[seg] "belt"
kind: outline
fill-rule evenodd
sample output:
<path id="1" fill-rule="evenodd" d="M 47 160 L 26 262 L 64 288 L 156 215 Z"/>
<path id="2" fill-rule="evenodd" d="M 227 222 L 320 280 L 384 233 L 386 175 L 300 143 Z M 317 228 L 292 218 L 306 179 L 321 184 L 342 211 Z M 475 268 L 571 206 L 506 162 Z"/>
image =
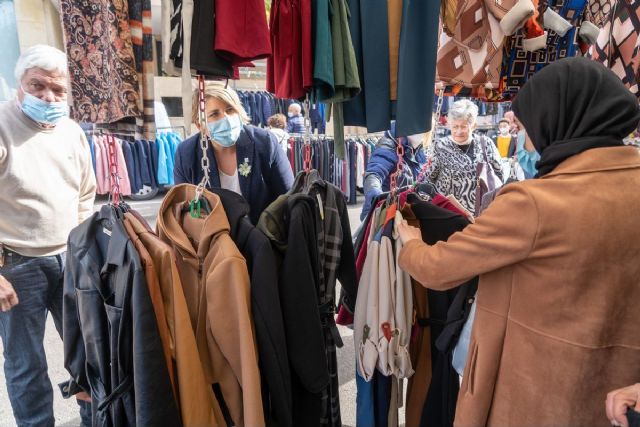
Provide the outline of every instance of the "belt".
<path id="1" fill-rule="evenodd" d="M 342 348 L 344 344 L 339 333 L 335 320 L 336 307 L 333 298 L 325 303 L 318 306 L 321 322 L 323 329 L 328 328 L 337 347 Z"/>
<path id="2" fill-rule="evenodd" d="M 445 325 L 446 321 L 445 320 L 430 318 L 417 318 L 416 320 L 418 325 L 422 327 L 428 327 L 438 325 Z"/>
<path id="3" fill-rule="evenodd" d="M 99 401 L 97 407 L 97 411 L 103 411 L 107 409 L 112 403 L 121 397 L 130 390 L 133 385 L 133 381 L 132 377 L 128 375 L 124 379 L 110 394 L 103 399 Z"/>

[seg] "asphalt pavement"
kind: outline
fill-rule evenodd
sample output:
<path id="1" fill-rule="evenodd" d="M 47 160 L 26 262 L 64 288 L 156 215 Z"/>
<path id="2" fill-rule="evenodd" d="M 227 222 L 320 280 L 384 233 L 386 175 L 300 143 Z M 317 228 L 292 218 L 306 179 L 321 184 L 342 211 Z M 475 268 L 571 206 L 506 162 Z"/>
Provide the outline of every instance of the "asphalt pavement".
<path id="1" fill-rule="evenodd" d="M 54 412 L 56 419 L 56 426 L 72 427 L 80 425 L 78 407 L 74 399 L 65 400 L 55 385 L 66 380 L 68 376 L 63 365 L 63 351 L 62 342 L 49 316 L 44 341 L 49 368 L 49 375 L 54 386 Z M 343 427 L 355 427 L 355 418 L 356 410 L 355 359 L 353 337 L 353 331 L 347 328 L 339 326 L 339 330 L 345 346 L 337 351 L 339 369 L 340 391 L 340 398 Z M 0 369 L 0 427 L 11 427 L 16 425 L 13 416 L 5 385 L 4 371 Z M 144 216 L 153 228 L 155 225 L 155 219 L 162 200 L 162 194 L 150 201 L 127 201 L 130 205 Z M 351 226 L 354 231 L 360 223 L 359 218 L 361 204 L 348 207 Z M 96 210 L 107 202 L 106 198 L 99 198 L 96 203 Z M 0 364 L 4 364 L 4 358 L 0 352 Z M 404 412 L 401 408 L 400 420 L 404 420 Z M 3 346 L 0 342 L 0 351 Z M 361 201 L 362 196 L 358 196 Z"/>

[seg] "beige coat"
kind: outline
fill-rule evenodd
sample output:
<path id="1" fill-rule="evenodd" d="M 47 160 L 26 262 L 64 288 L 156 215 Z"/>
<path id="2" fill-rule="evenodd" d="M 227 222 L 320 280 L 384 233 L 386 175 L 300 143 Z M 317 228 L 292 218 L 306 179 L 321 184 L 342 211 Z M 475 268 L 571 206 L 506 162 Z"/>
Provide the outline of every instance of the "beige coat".
<path id="1" fill-rule="evenodd" d="M 640 261 L 640 225 L 637 220 L 640 206 L 640 153 L 633 147 L 592 149 L 568 159 L 542 178 L 506 186 L 490 207 L 471 225 L 450 238 L 431 247 L 417 240 L 408 242 L 400 256 L 400 265 L 427 287 L 440 290 L 448 289 L 480 273 L 476 313 L 463 383 L 459 394 L 455 423 L 457 427 L 500 426 L 536 427 L 553 426 L 589 426 L 608 425 L 604 405 L 607 392 L 640 379 Z"/>
<path id="2" fill-rule="evenodd" d="M 174 187 L 167 193 L 160 209 L 157 226 L 160 237 L 174 248 L 177 254 L 178 269 L 183 286 L 191 321 L 204 370 L 206 381 L 220 391 L 220 405 L 227 407 L 235 426 L 259 427 L 265 425 L 262 402 L 258 361 L 250 301 L 250 284 L 246 262 L 229 235 L 229 223 L 219 197 L 205 190 L 203 197 L 207 199 L 211 208 L 211 213 L 200 218 L 191 218 L 187 207 L 195 192 L 195 185 L 181 184 Z"/>
<path id="3" fill-rule="evenodd" d="M 170 356 L 170 373 L 174 390 L 177 388 L 178 401 L 184 427 L 209 427 L 226 425 L 220 408 L 209 383 L 206 382 L 183 290 L 183 286 L 178 273 L 174 252 L 170 247 L 151 231 L 146 228 L 144 223 L 129 212 L 125 214 L 124 225 L 143 261 L 147 281 L 155 284 L 154 290 L 150 287 L 150 293 L 156 314 L 164 351 Z M 158 297 L 163 309 L 158 311 Z M 154 269 L 158 278 L 152 279 Z"/>

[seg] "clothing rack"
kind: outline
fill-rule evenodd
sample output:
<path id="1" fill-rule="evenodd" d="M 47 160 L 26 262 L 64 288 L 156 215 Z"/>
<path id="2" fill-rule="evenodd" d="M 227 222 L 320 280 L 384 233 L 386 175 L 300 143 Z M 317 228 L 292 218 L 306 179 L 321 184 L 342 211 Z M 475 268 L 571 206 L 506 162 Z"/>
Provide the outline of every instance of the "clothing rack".
<path id="1" fill-rule="evenodd" d="M 377 136 L 366 138 L 362 135 L 345 138 L 346 146 L 346 155 L 344 160 L 337 158 L 335 154 L 334 139 L 329 135 L 321 134 L 319 135 L 310 135 L 311 161 L 311 169 L 316 169 L 324 180 L 331 183 L 337 187 L 347 196 L 349 204 L 357 204 L 357 190 L 364 188 L 364 175 L 370 158 L 376 146 Z M 303 143 L 305 134 L 292 134 L 288 140 L 287 157 L 295 175 L 304 169 L 304 150 Z"/>

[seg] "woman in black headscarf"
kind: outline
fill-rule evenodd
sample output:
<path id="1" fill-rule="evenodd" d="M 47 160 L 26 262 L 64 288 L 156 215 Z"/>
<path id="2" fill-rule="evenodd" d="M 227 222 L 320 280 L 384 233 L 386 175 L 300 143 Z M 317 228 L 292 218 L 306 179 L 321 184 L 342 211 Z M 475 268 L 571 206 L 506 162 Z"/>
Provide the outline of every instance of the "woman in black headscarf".
<path id="1" fill-rule="evenodd" d="M 574 58 L 560 61 L 538 73 L 530 83 L 524 86 L 513 103 L 513 109 L 517 117 L 523 124 L 536 149 L 542 156 L 537 164 L 538 176 L 544 176 L 566 159 L 587 150 L 594 148 L 622 146 L 624 140 L 638 125 L 638 100 L 629 90 L 625 90 L 620 80 L 609 70 L 593 61 L 583 58 Z M 542 93 L 549 94 L 544 98 L 540 97 Z"/>
<path id="2" fill-rule="evenodd" d="M 429 289 L 446 290 L 479 275 L 475 317 L 456 409 L 455 426 L 571 426 L 604 425 L 608 420 L 602 403 L 608 391 L 640 379 L 640 336 L 637 332 L 637 309 L 640 305 L 640 228 L 637 220 L 640 209 L 640 151 L 624 145 L 622 139 L 640 123 L 640 114 L 637 101 L 612 72 L 596 62 L 574 57 L 551 64 L 527 82 L 514 103 L 515 112 L 541 156 L 538 178 L 505 186 L 493 203 L 476 221 L 446 241 L 430 246 L 421 241 L 419 231 L 405 224 L 399 228 L 403 244 L 398 265 Z"/>

